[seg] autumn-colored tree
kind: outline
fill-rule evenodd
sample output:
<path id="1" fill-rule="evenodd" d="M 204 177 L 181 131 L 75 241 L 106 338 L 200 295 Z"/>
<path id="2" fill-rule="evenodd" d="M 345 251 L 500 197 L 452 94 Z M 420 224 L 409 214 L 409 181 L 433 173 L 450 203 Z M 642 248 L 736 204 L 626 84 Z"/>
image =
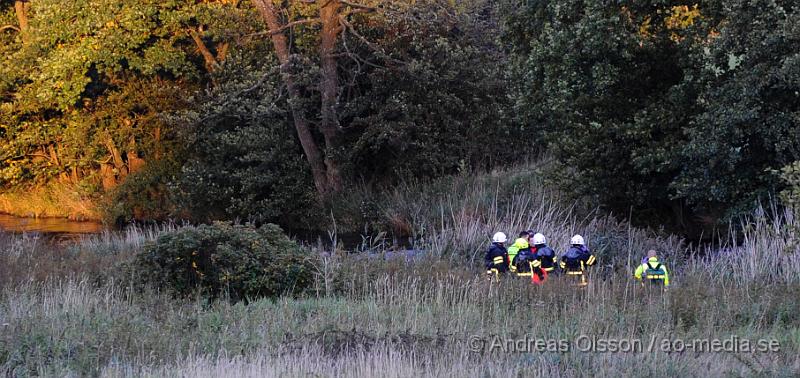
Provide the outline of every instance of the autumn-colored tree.
<path id="1" fill-rule="evenodd" d="M 99 176 L 104 187 L 111 188 L 127 175 L 142 168 L 148 160 L 163 157 L 166 149 L 164 143 L 169 133 L 160 113 L 185 106 L 185 95 L 207 82 L 207 72 L 217 68 L 237 35 L 249 33 L 242 9 L 230 1 L 183 2 L 179 1 L 136 1 L 82 0 L 65 2 L 53 0 L 16 0 L 10 10 L 16 17 L 6 17 L 0 48 L 4 61 L 0 70 L 0 125 L 4 142 L 0 147 L 0 185 L 7 186 L 46 182 L 52 179 L 75 183 Z M 237 25 L 237 33 L 230 31 L 230 25 Z"/>

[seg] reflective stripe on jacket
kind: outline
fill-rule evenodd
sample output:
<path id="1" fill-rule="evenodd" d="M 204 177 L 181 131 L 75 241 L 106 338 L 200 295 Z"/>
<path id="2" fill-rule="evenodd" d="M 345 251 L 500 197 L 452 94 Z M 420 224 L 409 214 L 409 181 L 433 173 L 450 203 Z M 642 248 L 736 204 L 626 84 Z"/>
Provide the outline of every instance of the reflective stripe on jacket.
<path id="1" fill-rule="evenodd" d="M 520 251 L 529 251 L 530 246 L 527 241 L 523 238 L 518 238 L 508 249 L 508 256 L 511 263 L 510 267 L 513 272 L 515 269 L 514 263 L 514 259 Z"/>
<path id="2" fill-rule="evenodd" d="M 488 250 L 485 256 L 485 267 L 488 269 L 497 269 L 500 273 L 508 271 L 508 255 L 505 247 L 498 243 L 493 243 Z"/>
<path id="3" fill-rule="evenodd" d="M 663 282 L 664 286 L 669 286 L 669 275 L 666 266 L 658 261 L 658 257 L 650 257 L 648 262 L 639 266 L 634 273 L 634 277 L 642 282 L 643 278 L 652 282 L 657 283 Z"/>
<path id="4" fill-rule="evenodd" d="M 557 256 L 554 250 L 545 244 L 541 244 L 539 245 L 535 245 L 536 251 L 536 255 L 537 259 L 541 264 L 542 269 L 548 272 L 552 272 L 558 264 L 557 261 Z"/>

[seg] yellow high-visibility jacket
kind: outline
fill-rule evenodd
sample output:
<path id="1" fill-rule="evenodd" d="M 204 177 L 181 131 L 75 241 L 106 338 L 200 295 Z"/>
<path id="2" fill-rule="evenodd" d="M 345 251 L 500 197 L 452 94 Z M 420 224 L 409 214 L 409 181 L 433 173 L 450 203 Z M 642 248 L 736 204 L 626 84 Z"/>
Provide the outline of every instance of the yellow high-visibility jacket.
<path id="1" fill-rule="evenodd" d="M 508 252 L 509 262 L 511 265 L 511 270 L 512 272 L 516 270 L 516 268 L 513 264 L 514 258 L 521 249 L 525 249 L 529 248 L 529 243 L 523 238 L 517 238 L 513 244 L 508 248 Z"/>
<path id="2" fill-rule="evenodd" d="M 669 284 L 669 275 L 666 266 L 659 262 L 657 257 L 650 257 L 647 263 L 641 265 L 635 270 L 634 277 L 641 282 L 643 279 L 648 280 L 655 280 L 653 281 L 661 280 L 666 288 Z"/>

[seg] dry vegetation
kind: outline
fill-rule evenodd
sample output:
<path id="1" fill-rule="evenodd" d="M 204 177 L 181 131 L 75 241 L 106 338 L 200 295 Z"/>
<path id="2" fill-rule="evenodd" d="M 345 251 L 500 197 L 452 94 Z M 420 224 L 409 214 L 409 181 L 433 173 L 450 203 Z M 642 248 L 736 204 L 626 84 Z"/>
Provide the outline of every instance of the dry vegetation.
<path id="1" fill-rule="evenodd" d="M 74 220 L 101 220 L 100 210 L 95 200 L 85 195 L 85 189 L 74 185 L 57 183 L 49 185 L 28 188 L 21 190 L 0 192 L 0 213 L 9 214 L 25 217 L 67 217 Z"/>
<path id="2" fill-rule="evenodd" d="M 159 230 L 132 229 L 124 233 L 97 236 L 69 246 L 55 246 L 28 236 L 3 236 L 0 240 L 0 370 L 6 375 L 195 376 L 512 376 L 621 376 L 796 376 L 800 371 L 800 278 L 800 251 L 797 244 L 798 226 L 791 212 L 756 215 L 719 247 L 706 250 L 689 249 L 677 237 L 658 237 L 607 217 L 577 218 L 577 211 L 544 200 L 547 196 L 527 174 L 454 180 L 429 190 L 453 193 L 437 197 L 412 185 L 393 194 L 392 205 L 382 208 L 388 218 L 404 219 L 415 232 L 421 253 L 414 257 L 374 249 L 360 253 L 346 253 L 340 244 L 334 253 L 311 253 L 318 270 L 316 288 L 301 296 L 254 300 L 248 304 L 175 297 L 164 288 L 134 291 L 124 270 L 115 269 L 155 236 Z M 490 230 L 513 230 L 530 227 L 545 231 L 560 250 L 566 237 L 575 231 L 584 233 L 602 261 L 586 290 L 577 290 L 556 278 L 541 288 L 522 281 L 506 280 L 499 286 L 486 283 L 477 262 Z M 636 353 L 598 353 L 578 351 L 533 353 L 471 352 L 469 341 L 471 336 L 575 340 L 578 335 L 615 339 L 683 339 L 708 338 L 775 339 L 781 351 L 766 353 L 667 353 L 660 351 Z M 674 275 L 672 289 L 664 294 L 643 289 L 630 278 L 630 269 L 648 247 L 664 251 Z M 522 184 L 528 195 L 513 195 L 506 179 Z"/>

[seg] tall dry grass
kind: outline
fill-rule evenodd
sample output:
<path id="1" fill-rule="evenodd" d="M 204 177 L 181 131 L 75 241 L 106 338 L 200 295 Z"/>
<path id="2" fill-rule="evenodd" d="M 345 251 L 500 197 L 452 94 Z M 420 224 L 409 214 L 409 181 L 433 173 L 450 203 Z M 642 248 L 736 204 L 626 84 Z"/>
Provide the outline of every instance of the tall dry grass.
<path id="1" fill-rule="evenodd" d="M 42 282 L 81 276 L 93 277 L 97 281 L 103 281 L 119 275 L 118 267 L 138 253 L 147 242 L 154 240 L 161 233 L 175 228 L 175 224 L 165 224 L 157 226 L 146 227 L 132 224 L 121 231 L 106 230 L 98 234 L 85 235 L 65 240 L 51 237 L 38 233 L 13 234 L 0 232 L 0 288 L 31 282 Z"/>
<path id="2" fill-rule="evenodd" d="M 740 227 L 731 227 L 732 231 L 728 236 L 727 240 L 723 240 L 720 247 L 707 247 L 697 251 L 684 271 L 688 275 L 707 275 L 739 285 L 746 285 L 752 282 L 779 283 L 800 283 L 800 225 L 791 209 L 780 209 L 774 206 L 767 210 L 759 208 L 752 216 L 742 219 Z"/>
<path id="3" fill-rule="evenodd" d="M 416 375 L 471 376 L 490 374 L 586 376 L 650 375 L 654 376 L 701 375 L 710 376 L 763 374 L 791 376 L 800 372 L 800 344 L 797 305 L 776 295 L 763 295 L 764 286 L 730 287 L 721 282 L 689 281 L 679 291 L 651 296 L 622 276 L 615 280 L 596 280 L 584 293 L 558 281 L 541 288 L 510 281 L 502 287 L 488 285 L 484 280 L 445 276 L 432 281 L 400 276 L 377 280 L 357 294 L 325 298 L 305 298 L 255 301 L 248 305 L 219 302 L 210 305 L 203 301 L 177 300 L 156 291 L 140 296 L 113 282 L 98 288 L 85 279 L 21 285 L 0 294 L 0 314 L 3 330 L 0 352 L 3 372 L 13 375 L 208 375 L 237 376 L 241 375 L 402 376 Z M 726 338 L 773 339 L 780 343 L 780 351 L 772 353 L 666 353 L 660 350 L 629 353 L 583 352 L 574 347 L 579 335 L 610 339 L 663 339 Z M 469 336 L 519 338 L 527 334 L 537 338 L 568 340 L 574 348 L 562 353 L 534 353 L 470 352 Z M 773 286 L 776 293 L 798 296 L 798 286 Z"/>
<path id="4" fill-rule="evenodd" d="M 477 263 L 481 260 L 493 234 L 498 231 L 505 232 L 512 241 L 520 231 L 532 229 L 545 235 L 551 248 L 563 253 L 569 246 L 569 240 L 575 234 L 582 234 L 604 265 L 604 269 L 612 271 L 634 269 L 648 249 L 657 249 L 664 260 L 672 264 L 679 263 L 681 258 L 690 254 L 686 245 L 680 237 L 634 228 L 612 216 L 598 213 L 589 203 L 568 202 L 542 178 L 541 169 L 547 166 L 547 161 L 481 175 L 447 177 L 430 182 L 414 182 L 400 185 L 380 195 L 380 211 L 385 222 L 397 229 L 410 230 L 414 248 L 435 256 Z M 358 193 L 358 197 L 370 197 L 376 194 Z"/>
<path id="5" fill-rule="evenodd" d="M 86 196 L 85 190 L 75 185 L 57 183 L 44 186 L 30 188 L 26 190 L 0 193 L 0 213 L 4 213 L 24 217 L 48 217 L 67 218 L 75 220 L 101 220 L 101 212 L 97 205 L 97 201 Z"/>
<path id="6" fill-rule="evenodd" d="M 396 228 L 412 230 L 413 247 L 435 257 L 468 261 L 474 265 L 479 264 L 494 232 L 504 231 L 512 240 L 519 231 L 532 229 L 545 235 L 550 246 L 562 253 L 567 249 L 572 235 L 582 234 L 600 262 L 599 270 L 607 274 L 633 271 L 648 249 L 655 249 L 666 264 L 677 268 L 680 273 L 695 275 L 711 275 L 743 284 L 751 282 L 796 282 L 800 277 L 800 226 L 791 209 L 784 209 L 774 204 L 767 208 L 760 208 L 730 227 L 730 233 L 711 244 L 692 248 L 679 236 L 637 228 L 612 216 L 599 213 L 586 203 L 579 204 L 567 202 L 545 182 L 538 170 L 547 165 L 546 161 L 482 175 L 448 177 L 425 183 L 413 182 L 398 186 L 382 195 L 381 211 L 386 222 L 402 224 Z"/>
<path id="7" fill-rule="evenodd" d="M 32 236 L 0 236 L 0 331 L 0 373 L 5 375 L 110 376 L 528 376 L 797 376 L 800 372 L 800 293 L 796 222 L 791 212 L 763 211 L 744 221 L 740 233 L 730 235 L 715 248 L 692 249 L 676 237 L 639 229 L 579 207 L 562 205 L 534 174 L 519 170 L 477 177 L 461 177 L 427 186 L 397 187 L 381 207 L 386 216 L 414 229 L 416 247 L 424 252 L 412 255 L 379 250 L 385 244 L 370 242 L 369 253 L 350 253 L 340 249 L 311 255 L 317 262 L 316 288 L 300 297 L 254 300 L 247 304 L 172 297 L 167 287 L 135 291 L 124 276 L 107 274 L 161 231 L 133 228 L 126 233 L 98 235 L 68 248 L 54 246 Z M 544 232 L 560 253 L 573 233 L 583 233 L 600 259 L 586 289 L 578 290 L 556 276 L 540 288 L 522 280 L 505 279 L 499 286 L 483 279 L 479 261 L 493 231 L 511 232 L 529 227 Z M 579 334 L 599 339 L 680 340 L 732 337 L 777 340 L 781 350 L 769 353 L 668 353 L 660 350 L 631 353 L 583 352 L 575 348 L 562 352 L 507 353 L 500 351 L 470 351 L 469 337 L 514 339 L 526 336 L 550 340 L 566 340 L 574 345 Z M 666 293 L 641 287 L 630 275 L 645 250 L 658 248 L 673 273 L 671 289 Z"/>

